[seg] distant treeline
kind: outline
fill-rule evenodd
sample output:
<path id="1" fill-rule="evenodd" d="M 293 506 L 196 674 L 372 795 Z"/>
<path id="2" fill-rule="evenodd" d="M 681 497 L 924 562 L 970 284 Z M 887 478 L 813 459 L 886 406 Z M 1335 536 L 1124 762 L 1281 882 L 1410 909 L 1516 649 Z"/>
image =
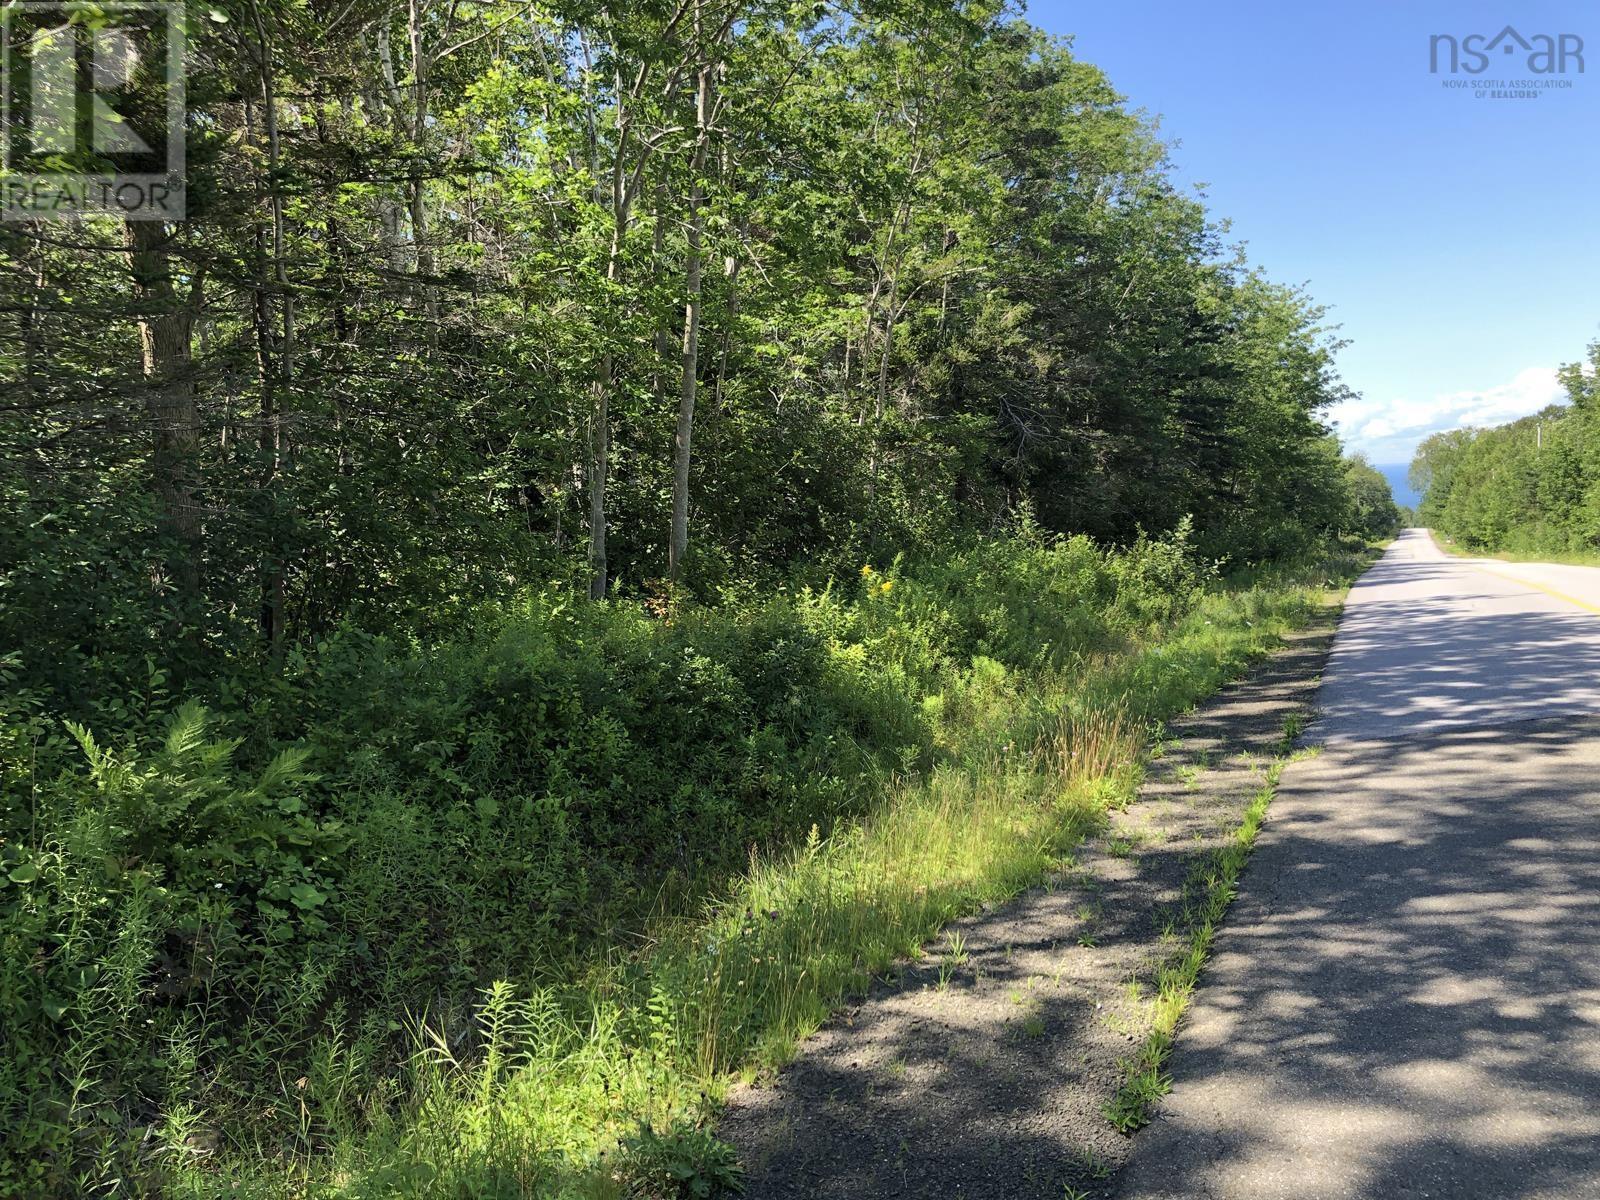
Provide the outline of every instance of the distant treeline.
<path id="1" fill-rule="evenodd" d="M 1600 365 L 1600 341 L 1589 346 L 1588 362 L 1570 364 L 1560 371 L 1570 404 L 1551 406 L 1539 413 L 1491 430 L 1465 429 L 1436 433 L 1419 446 L 1411 467 L 1410 482 L 1422 495 L 1419 520 L 1472 550 L 1536 553 L 1592 553 L 1600 549 L 1600 408 L 1597 404 L 1596 368 Z"/>

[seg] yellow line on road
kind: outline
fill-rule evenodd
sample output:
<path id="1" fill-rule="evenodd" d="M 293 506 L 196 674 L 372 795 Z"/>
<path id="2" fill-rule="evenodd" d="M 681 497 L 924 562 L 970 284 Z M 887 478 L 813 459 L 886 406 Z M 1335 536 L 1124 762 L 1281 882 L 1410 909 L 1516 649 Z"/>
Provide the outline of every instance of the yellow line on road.
<path id="1" fill-rule="evenodd" d="M 1600 614 L 1600 607 L 1535 582 L 1479 567 L 1474 567 L 1482 573 L 1531 588 L 1596 614 Z"/>

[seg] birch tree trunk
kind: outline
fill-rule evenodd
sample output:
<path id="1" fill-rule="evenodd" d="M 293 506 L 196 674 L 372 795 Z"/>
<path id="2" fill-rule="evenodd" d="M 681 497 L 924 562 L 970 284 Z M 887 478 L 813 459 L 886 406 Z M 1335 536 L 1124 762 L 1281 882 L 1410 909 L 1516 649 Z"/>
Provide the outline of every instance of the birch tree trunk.
<path id="1" fill-rule="evenodd" d="M 704 211 L 704 174 L 709 133 L 711 76 L 710 64 L 704 56 L 698 67 L 696 102 L 696 137 L 691 164 L 685 277 L 687 296 L 684 315 L 680 400 L 674 442 L 674 476 L 669 554 L 669 578 L 680 580 L 688 543 L 689 481 L 693 424 L 698 386 L 699 356 L 699 329 L 702 301 Z M 698 6 L 695 23 L 699 34 Z"/>

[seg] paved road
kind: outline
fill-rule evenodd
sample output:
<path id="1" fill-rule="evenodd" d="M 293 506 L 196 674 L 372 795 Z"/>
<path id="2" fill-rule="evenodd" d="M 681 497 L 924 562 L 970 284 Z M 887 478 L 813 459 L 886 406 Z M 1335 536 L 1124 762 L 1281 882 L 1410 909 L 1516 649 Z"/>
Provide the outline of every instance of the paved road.
<path id="1" fill-rule="evenodd" d="M 1327 743 L 1320 756 L 1290 767 L 1173 1057 L 1174 1091 L 1138 1142 L 1117 1193 L 1128 1200 L 1298 1200 L 1436 1197 L 1463 1200 L 1600 1199 L 1600 569 L 1447 559 L 1421 531 L 1408 531 L 1353 592 L 1325 678 L 1312 740 Z"/>
<path id="2" fill-rule="evenodd" d="M 1600 568 L 1453 559 L 1439 551 L 1426 531 L 1409 529 L 1351 592 L 1319 702 L 1319 739 L 1330 743 L 1363 738 L 1405 736 L 1468 725 L 1503 725 L 1532 718 L 1600 711 Z"/>

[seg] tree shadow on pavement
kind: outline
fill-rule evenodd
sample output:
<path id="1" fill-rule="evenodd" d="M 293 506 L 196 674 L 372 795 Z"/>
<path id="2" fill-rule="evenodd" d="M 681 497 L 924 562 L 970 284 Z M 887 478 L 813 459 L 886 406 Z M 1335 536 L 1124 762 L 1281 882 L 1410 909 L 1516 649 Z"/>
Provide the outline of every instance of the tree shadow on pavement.
<path id="1" fill-rule="evenodd" d="M 862 1200 L 878 1197 L 1049 1200 L 1104 1186 L 1131 1145 L 1101 1113 L 1122 1082 L 1121 1061 L 1133 1053 L 1149 1015 L 1127 988 L 1174 949 L 1163 933 L 1176 920 L 1184 885 L 1197 861 L 1229 840 L 1282 742 L 1286 714 L 1308 708 L 1331 635 L 1326 628 L 1306 633 L 1248 677 L 1167 728 L 1173 741 L 1141 787 L 1140 802 L 1116 816 L 1099 849 L 1087 848 L 1074 871 L 1005 905 L 955 924 L 922 961 L 908 964 L 809 1040 L 794 1063 L 766 1086 L 739 1090 L 718 1123 L 749 1171 L 748 1197 Z M 962 962 L 954 968 L 948 953 L 953 933 L 962 937 Z"/>
<path id="2" fill-rule="evenodd" d="M 1424 1196 L 1510 1200 L 1600 1198 L 1600 721 L 1562 718 L 1501 729 L 1463 729 L 1413 739 L 1339 744 L 1286 772 L 1267 827 L 1173 1058 L 1174 1090 L 1141 1140 L 1115 1194 L 1131 1198 L 1222 1197 L 1231 1199 Z M 1473 672 L 1471 645 L 1458 650 L 1462 672 Z M 1538 618 L 1544 638 L 1554 617 Z"/>
<path id="3" fill-rule="evenodd" d="M 1537 607 L 1529 608 L 1530 592 L 1483 575 L 1482 585 L 1461 565 L 1386 561 L 1373 568 L 1352 593 L 1329 662 L 1328 681 L 1317 701 L 1322 714 L 1317 733 L 1328 740 L 1408 735 L 1447 727 L 1516 722 L 1559 715 L 1600 711 L 1600 626 L 1595 616 L 1540 596 Z M 1387 589 L 1378 599 L 1372 588 Z"/>

